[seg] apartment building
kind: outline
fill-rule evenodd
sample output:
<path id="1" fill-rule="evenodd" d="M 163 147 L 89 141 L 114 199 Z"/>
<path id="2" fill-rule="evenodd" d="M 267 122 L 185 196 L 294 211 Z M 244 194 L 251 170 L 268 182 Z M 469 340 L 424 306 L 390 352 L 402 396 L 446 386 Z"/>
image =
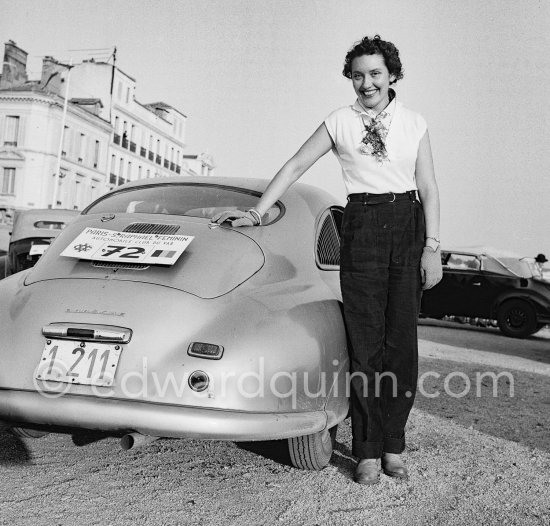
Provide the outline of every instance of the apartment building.
<path id="1" fill-rule="evenodd" d="M 57 183 L 56 207 L 79 209 L 105 192 L 105 176 L 112 125 L 98 115 L 100 100 L 90 107 L 68 104 L 65 117 L 63 116 L 64 100 L 59 94 L 38 82 L 27 80 L 26 65 L 27 54 L 10 41 L 6 44 L 0 86 L 0 213 L 5 219 L 10 210 L 53 206 L 54 184 Z M 61 145 L 62 155 L 59 171 L 57 170 Z M 65 129 L 64 142 L 60 141 L 63 127 Z"/>
<path id="2" fill-rule="evenodd" d="M 4 60 L 0 84 L 0 214 L 9 215 L 9 210 L 48 207 L 81 209 L 97 197 L 123 183 L 145 178 L 179 175 L 208 175 L 214 167 L 211 156 L 184 154 L 187 116 L 177 109 L 163 102 L 143 104 L 135 98 L 136 80 L 113 64 L 91 60 L 72 65 L 63 64 L 50 57 L 44 57 L 40 80 L 29 80 L 26 71 L 27 53 L 10 40 L 5 46 Z"/>

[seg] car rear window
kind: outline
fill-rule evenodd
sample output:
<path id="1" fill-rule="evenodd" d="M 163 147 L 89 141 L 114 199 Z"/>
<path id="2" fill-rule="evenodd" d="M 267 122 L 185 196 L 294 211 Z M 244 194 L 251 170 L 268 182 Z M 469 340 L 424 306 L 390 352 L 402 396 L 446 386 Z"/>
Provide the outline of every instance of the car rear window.
<path id="1" fill-rule="evenodd" d="M 43 221 L 38 221 L 33 224 L 35 228 L 43 229 L 58 230 L 62 230 L 65 226 L 65 222 L 41 220 Z"/>
<path id="2" fill-rule="evenodd" d="M 205 218 L 209 219 L 216 214 L 228 210 L 237 210 L 244 211 L 255 206 L 261 194 L 257 192 L 226 186 L 202 184 L 157 184 L 137 187 L 116 191 L 103 197 L 89 206 L 81 214 L 127 213 L 167 214 Z M 265 215 L 262 219 L 264 225 L 271 223 L 281 215 L 282 210 L 280 204 L 275 204 Z"/>

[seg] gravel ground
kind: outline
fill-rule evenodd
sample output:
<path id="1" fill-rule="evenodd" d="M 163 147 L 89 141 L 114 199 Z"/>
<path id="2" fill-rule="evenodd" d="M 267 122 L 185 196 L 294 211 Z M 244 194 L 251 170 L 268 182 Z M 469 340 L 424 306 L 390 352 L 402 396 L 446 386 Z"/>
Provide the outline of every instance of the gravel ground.
<path id="1" fill-rule="evenodd" d="M 159 440 L 144 448 L 123 452 L 114 438 L 105 438 L 77 448 L 68 435 L 51 435 L 34 441 L 0 433 L 0 525 L 270 525 L 274 524 L 305 525 L 389 524 L 394 525 L 550 525 L 550 404 L 549 375 L 509 367 L 500 357 L 487 364 L 487 356 L 481 355 L 477 364 L 475 351 L 464 352 L 460 362 L 438 355 L 431 342 L 421 342 L 420 374 L 431 372 L 423 384 L 428 395 L 440 390 L 440 396 L 432 398 L 419 394 L 408 427 L 407 461 L 410 469 L 410 481 L 400 482 L 382 475 L 380 485 L 369 487 L 357 485 L 352 480 L 355 460 L 351 455 L 351 432 L 347 419 L 339 428 L 336 447 L 330 466 L 320 472 L 299 471 L 289 466 L 283 443 L 251 444 L 182 440 Z M 490 382 L 480 383 L 480 396 L 473 390 L 460 398 L 447 393 L 460 393 L 468 380 L 474 385 L 476 373 L 497 372 L 510 371 L 513 380 L 499 379 L 499 396 L 493 397 Z M 510 382 L 514 388 L 514 397 L 509 396 Z M 445 391 L 445 379 L 453 375 Z"/>

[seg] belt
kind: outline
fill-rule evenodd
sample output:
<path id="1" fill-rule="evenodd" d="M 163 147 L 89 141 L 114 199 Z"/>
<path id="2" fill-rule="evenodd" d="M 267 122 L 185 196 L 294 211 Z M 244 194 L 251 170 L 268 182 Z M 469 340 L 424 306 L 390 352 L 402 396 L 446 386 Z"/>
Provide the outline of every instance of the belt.
<path id="1" fill-rule="evenodd" d="M 416 190 L 411 190 L 403 193 L 396 193 L 390 192 L 382 194 L 362 193 L 357 193 L 349 194 L 347 198 L 349 202 L 360 202 L 364 204 L 375 204 L 390 203 L 396 201 L 404 200 L 408 199 L 413 201 L 416 200 Z"/>

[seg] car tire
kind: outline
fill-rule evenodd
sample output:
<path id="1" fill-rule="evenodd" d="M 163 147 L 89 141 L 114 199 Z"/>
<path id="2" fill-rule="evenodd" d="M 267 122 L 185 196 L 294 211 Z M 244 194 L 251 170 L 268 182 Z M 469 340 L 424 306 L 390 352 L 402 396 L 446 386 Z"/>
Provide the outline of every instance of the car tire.
<path id="1" fill-rule="evenodd" d="M 499 308 L 497 314 L 497 321 L 501 332 L 507 336 L 517 338 L 525 338 L 537 331 L 537 319 L 535 310 L 527 301 L 518 299 L 513 299 L 504 302 Z"/>
<path id="2" fill-rule="evenodd" d="M 292 465 L 298 469 L 311 470 L 320 470 L 327 466 L 331 458 L 336 436 L 337 425 L 330 429 L 321 431 L 313 434 L 291 438 L 288 439 L 288 446 Z"/>

